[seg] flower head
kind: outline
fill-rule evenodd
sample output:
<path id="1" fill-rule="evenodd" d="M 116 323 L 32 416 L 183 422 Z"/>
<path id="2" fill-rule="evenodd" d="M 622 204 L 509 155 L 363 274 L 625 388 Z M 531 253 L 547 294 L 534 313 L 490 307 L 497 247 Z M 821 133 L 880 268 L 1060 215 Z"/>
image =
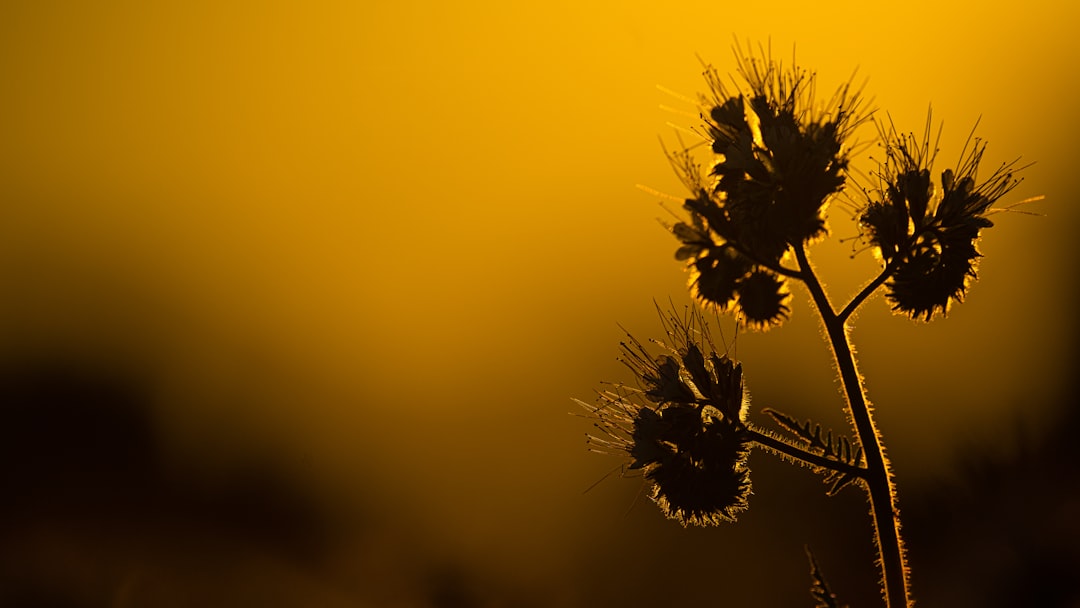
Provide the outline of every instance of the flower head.
<path id="1" fill-rule="evenodd" d="M 977 174 L 986 143 L 970 137 L 958 168 L 943 171 L 938 185 L 931 178 L 936 151 L 930 149 L 930 116 L 921 142 L 913 134 L 899 135 L 891 124 L 882 133 L 886 155 L 877 173 L 881 187 L 868 193 L 868 201 L 859 218 L 868 240 L 885 263 L 895 267 L 886 284 L 887 296 L 894 310 L 913 318 L 930 320 L 937 311 L 946 314 L 951 303 L 961 301 L 971 281 L 976 278 L 976 261 L 980 255 L 975 244 L 982 229 L 994 225 L 986 216 L 995 202 L 1019 184 L 1014 161 L 1002 165 L 985 181 L 977 183 Z"/>
<path id="2" fill-rule="evenodd" d="M 825 211 L 831 197 L 842 190 L 846 180 L 849 136 L 868 116 L 858 92 L 851 89 L 850 83 L 840 88 L 823 110 L 813 106 L 814 75 L 798 67 L 786 68 L 769 56 L 744 55 L 736 48 L 739 73 L 746 85 L 742 91 L 730 92 L 715 69 L 708 67 L 705 74 L 711 95 L 702 99 L 705 132 L 716 157 L 709 171 L 708 184 L 687 150 L 669 157 L 692 193 L 683 206 L 690 214 L 690 222 L 677 224 L 672 230 L 682 244 L 675 257 L 688 263 L 695 297 L 724 311 L 737 304 L 747 325 L 764 329 L 782 322 L 787 315 L 785 277 L 780 263 L 791 247 L 812 242 L 827 234 Z"/>
<path id="3" fill-rule="evenodd" d="M 700 315 L 696 310 L 683 319 L 671 313 L 664 321 L 670 345 L 657 342 L 665 352 L 657 357 L 632 337 L 622 345 L 623 360 L 637 378 L 637 388 L 618 385 L 615 390 L 602 392 L 598 404 L 588 407 L 601 434 L 588 439 L 601 452 L 622 452 L 630 457 L 629 469 L 640 469 L 651 484 L 650 496 L 667 516 L 686 524 L 714 525 L 722 521 L 733 521 L 737 512 L 746 509 L 750 483 L 746 462 L 750 442 L 744 423 L 749 403 L 742 382 L 741 365 L 724 355 L 716 353 Z"/>

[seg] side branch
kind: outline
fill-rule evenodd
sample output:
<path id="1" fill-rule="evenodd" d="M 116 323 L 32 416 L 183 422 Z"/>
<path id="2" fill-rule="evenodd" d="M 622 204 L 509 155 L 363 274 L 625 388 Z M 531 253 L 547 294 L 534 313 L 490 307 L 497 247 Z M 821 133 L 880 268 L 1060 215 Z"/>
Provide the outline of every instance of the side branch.
<path id="1" fill-rule="evenodd" d="M 806 464 L 838 472 L 861 479 L 866 479 L 867 469 L 856 465 L 852 465 L 805 450 L 765 432 L 759 431 L 747 425 L 746 430 L 752 441 L 766 449 L 779 453 Z"/>
<path id="2" fill-rule="evenodd" d="M 895 257 L 882 271 L 877 277 L 863 288 L 845 307 L 837 316 L 838 320 L 842 323 L 846 322 L 850 315 L 879 287 L 893 274 L 899 264 Z"/>

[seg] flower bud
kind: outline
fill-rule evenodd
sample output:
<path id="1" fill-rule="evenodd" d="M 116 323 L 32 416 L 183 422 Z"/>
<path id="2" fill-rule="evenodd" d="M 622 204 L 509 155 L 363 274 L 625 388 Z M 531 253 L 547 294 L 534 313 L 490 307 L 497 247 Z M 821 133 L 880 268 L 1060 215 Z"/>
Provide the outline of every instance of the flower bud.
<path id="1" fill-rule="evenodd" d="M 766 329 L 781 322 L 790 310 L 786 303 L 790 296 L 785 286 L 785 282 L 774 274 L 758 268 L 738 283 L 739 307 L 746 324 L 762 329 Z"/>

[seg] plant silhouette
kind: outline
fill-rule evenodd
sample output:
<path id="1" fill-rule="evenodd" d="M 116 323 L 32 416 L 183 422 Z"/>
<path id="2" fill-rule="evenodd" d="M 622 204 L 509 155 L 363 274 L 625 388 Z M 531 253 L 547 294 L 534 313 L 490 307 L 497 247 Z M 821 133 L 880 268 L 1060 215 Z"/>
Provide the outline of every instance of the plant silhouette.
<path id="1" fill-rule="evenodd" d="M 629 469 L 640 470 L 650 485 L 650 495 L 665 515 L 685 525 L 713 525 L 732 521 L 747 507 L 751 484 L 748 457 L 754 446 L 823 475 L 829 496 L 856 485 L 868 493 L 884 599 L 890 608 L 911 606 L 912 602 L 894 477 L 866 395 L 847 330 L 850 316 L 880 287 L 895 313 L 928 322 L 961 302 L 976 274 L 977 242 L 997 202 L 1019 184 L 1017 161 L 1003 164 L 980 182 L 978 174 L 986 144 L 971 134 L 957 165 L 934 175 L 937 144 L 929 114 L 922 136 L 898 131 L 891 121 L 874 120 L 860 89 L 845 83 L 822 106 L 815 103 L 815 75 L 795 65 L 785 67 L 765 50 L 735 47 L 739 86 L 732 89 L 715 69 L 707 65 L 704 74 L 710 93 L 701 97 L 702 137 L 714 156 L 706 168 L 697 159 L 694 145 L 667 155 L 690 194 L 683 203 L 686 219 L 668 227 L 679 243 L 674 257 L 687 265 L 690 291 L 700 307 L 683 312 L 660 312 L 665 336 L 650 349 L 630 335 L 622 345 L 622 358 L 637 382 L 609 386 L 592 405 L 581 402 L 598 431 L 587 438 L 593 451 L 629 455 Z M 765 330 L 782 325 L 790 312 L 790 284 L 801 284 L 808 292 L 825 330 L 842 384 L 851 434 L 837 433 L 771 408 L 761 409 L 771 427 L 750 420 L 741 364 L 715 349 L 702 310 L 733 313 L 746 329 Z M 843 306 L 834 306 L 808 257 L 808 247 L 829 236 L 827 208 L 840 194 L 857 201 L 860 236 L 881 262 L 881 272 Z M 855 184 L 850 167 L 854 131 L 866 122 L 875 122 L 883 154 L 868 186 Z M 813 583 L 810 591 L 818 606 L 840 606 L 808 548 Z"/>

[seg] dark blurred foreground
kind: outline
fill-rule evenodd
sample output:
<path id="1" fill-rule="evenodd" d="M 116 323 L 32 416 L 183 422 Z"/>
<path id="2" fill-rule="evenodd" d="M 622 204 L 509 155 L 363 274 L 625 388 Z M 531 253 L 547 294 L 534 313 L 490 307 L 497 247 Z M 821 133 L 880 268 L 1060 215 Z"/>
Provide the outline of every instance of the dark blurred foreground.
<path id="1" fill-rule="evenodd" d="M 565 556 L 579 574 L 551 579 L 546 588 L 501 579 L 497 571 L 431 554 L 394 531 L 396 523 L 376 519 L 367 534 L 348 530 L 329 507 L 279 472 L 268 468 L 209 480 L 171 470 L 163 458 L 150 407 L 151 390 L 137 378 L 114 376 L 71 363 L 41 360 L 7 365 L 0 373 L 0 476 L 5 497 L 0 505 L 0 606 L 72 608 L 142 606 L 535 606 L 792 605 L 810 579 L 795 580 L 783 566 L 803 559 L 798 549 L 778 557 L 775 572 L 761 572 L 757 588 L 716 567 L 718 553 L 753 553 L 753 541 L 737 549 L 717 545 L 716 530 L 677 531 L 647 504 L 635 506 L 635 517 L 646 521 L 632 538 L 584 540 L 579 554 Z M 1009 449 L 973 447 L 957 459 L 957 476 L 926 487 L 901 487 L 915 589 L 920 606 L 1080 606 L 1080 593 L 1073 578 L 1080 569 L 1080 494 L 1075 437 L 1080 418 L 1070 407 L 1048 437 L 1002 436 Z M 867 542 L 868 521 L 851 521 L 862 499 L 849 494 L 833 503 L 800 496 L 823 488 L 806 471 L 766 465 L 754 470 L 759 479 L 792 474 L 788 509 L 763 500 L 763 513 L 735 524 L 751 538 L 758 521 L 783 536 L 788 520 L 812 519 L 820 532 L 814 549 L 835 591 L 851 606 L 876 606 Z M 797 605 L 812 605 L 807 594 Z"/>
<path id="2" fill-rule="evenodd" d="M 45 607 L 243 605 L 299 605 L 307 599 L 296 594 L 300 568 L 315 569 L 319 557 L 330 547 L 329 531 L 314 505 L 269 471 L 256 471 L 224 483 L 184 478 L 167 470 L 160 451 L 147 398 L 149 388 L 130 378 L 106 377 L 56 362 L 39 362 L 0 370 L 0 480 L 6 496 L 0 508 L 0 605 Z"/>

